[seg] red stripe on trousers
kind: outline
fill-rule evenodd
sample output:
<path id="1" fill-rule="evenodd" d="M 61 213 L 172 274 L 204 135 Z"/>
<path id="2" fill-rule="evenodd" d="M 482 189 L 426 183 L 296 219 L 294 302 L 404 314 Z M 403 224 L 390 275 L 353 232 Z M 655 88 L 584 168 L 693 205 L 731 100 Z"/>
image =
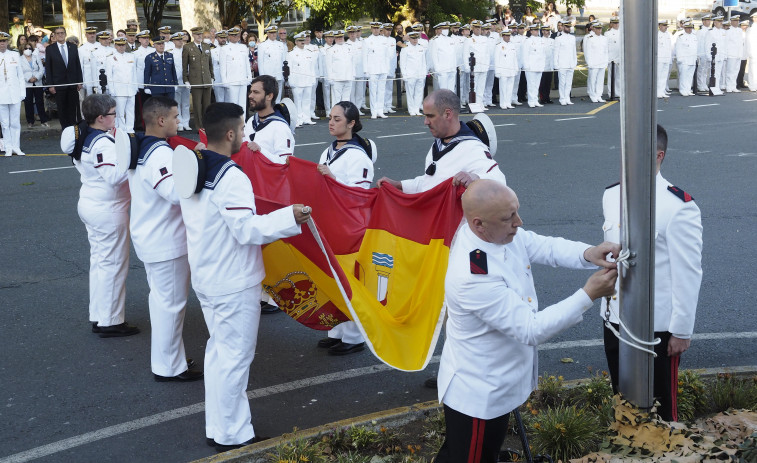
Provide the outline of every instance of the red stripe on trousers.
<path id="1" fill-rule="evenodd" d="M 470 449 L 469 450 L 468 463 L 478 463 L 481 459 L 482 450 L 484 438 L 485 420 L 473 418 L 472 427 L 472 433 Z"/>
<path id="2" fill-rule="evenodd" d="M 678 369 L 680 361 L 680 356 L 676 356 L 671 358 L 670 362 L 671 370 L 671 399 L 672 403 L 671 406 L 672 410 L 671 413 L 673 421 L 678 421 L 677 416 L 677 400 L 678 378 Z"/>

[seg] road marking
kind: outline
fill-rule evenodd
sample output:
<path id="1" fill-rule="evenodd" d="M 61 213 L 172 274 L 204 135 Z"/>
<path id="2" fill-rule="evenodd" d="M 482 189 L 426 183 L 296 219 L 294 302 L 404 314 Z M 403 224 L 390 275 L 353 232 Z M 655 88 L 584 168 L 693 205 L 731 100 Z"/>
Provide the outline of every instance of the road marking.
<path id="1" fill-rule="evenodd" d="M 711 103 L 713 104 L 708 104 L 698 105 L 688 106 L 691 108 L 696 108 L 713 106 L 717 106 L 720 104 L 718 103 Z"/>
<path id="2" fill-rule="evenodd" d="M 194 404 L 156 414 L 82 434 L 1 458 L 0 463 L 20 463 L 43 457 L 101 440 L 163 423 L 195 414 L 204 412 L 204 402 Z M 336 381 L 345 380 L 371 374 L 392 371 L 392 368 L 384 364 L 377 364 L 370 366 L 341 371 L 298 380 L 248 391 L 247 395 L 249 399 L 257 399 Z M 586 340 L 567 341 L 542 344 L 538 349 L 542 351 L 588 347 L 598 347 L 603 345 L 603 339 L 588 339 Z M 757 339 L 757 332 L 743 332 L 729 333 L 704 333 L 692 335 L 694 340 Z M 430 364 L 439 362 L 441 356 L 432 356 Z M 735 367 L 719 367 L 718 371 L 728 370 Z"/>
<path id="3" fill-rule="evenodd" d="M 44 168 L 40 169 L 36 169 L 17 171 L 13 171 L 7 173 L 9 174 L 36 172 L 64 169 L 74 168 L 76 166 L 62 166 L 64 167 Z"/>
<path id="4" fill-rule="evenodd" d="M 748 102 L 757 101 L 757 99 L 746 99 L 748 100 L 743 100 L 744 102 Z"/>
<path id="5" fill-rule="evenodd" d="M 607 103 L 585 114 L 589 115 L 593 115 L 619 102 L 615 100 L 613 101 L 607 102 Z"/>
<path id="6" fill-rule="evenodd" d="M 493 126 L 495 127 L 499 127 L 510 126 L 514 126 L 517 124 L 511 123 L 507 123 L 505 124 L 497 124 Z"/>
<path id="7" fill-rule="evenodd" d="M 425 134 L 428 132 L 416 132 L 414 133 L 410 133 L 398 134 L 379 136 L 375 138 L 389 138 L 407 136 Z"/>
<path id="8" fill-rule="evenodd" d="M 36 157 L 55 156 L 68 156 L 68 155 L 63 153 L 47 154 L 31 154 L 27 153 L 26 156 Z"/>
<path id="9" fill-rule="evenodd" d="M 331 142 L 314 142 L 312 143 L 296 144 L 296 147 L 310 146 L 315 145 L 320 145 L 329 143 Z"/>
<path id="10" fill-rule="evenodd" d="M 582 117 L 565 118 L 559 119 L 555 119 L 555 121 L 568 121 L 572 120 L 589 119 L 593 119 L 596 117 L 594 116 L 584 116 Z"/>

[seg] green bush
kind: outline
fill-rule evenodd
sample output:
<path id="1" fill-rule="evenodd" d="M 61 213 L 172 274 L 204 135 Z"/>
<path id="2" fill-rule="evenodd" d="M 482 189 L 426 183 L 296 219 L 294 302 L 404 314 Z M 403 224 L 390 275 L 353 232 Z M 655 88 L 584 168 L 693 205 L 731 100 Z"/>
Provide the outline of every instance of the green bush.
<path id="1" fill-rule="evenodd" d="M 693 421 L 694 417 L 706 412 L 707 403 L 706 398 L 706 390 L 705 385 L 700 376 L 691 370 L 684 370 L 678 379 L 677 403 L 678 415 L 678 421 L 685 422 L 689 422 Z"/>
<path id="2" fill-rule="evenodd" d="M 738 409 L 747 408 L 754 408 L 757 403 L 757 386 L 754 379 L 743 379 L 737 378 L 728 373 L 718 374 L 717 380 L 712 384 L 710 394 L 712 411 L 716 413 L 724 411 L 730 408 Z"/>
<path id="3" fill-rule="evenodd" d="M 537 408 L 543 408 L 554 407 L 562 403 L 563 399 L 568 395 L 564 386 L 564 378 L 561 376 L 547 375 L 546 373 L 538 377 L 538 384 L 537 389 L 532 396 Z"/>
<path id="4" fill-rule="evenodd" d="M 561 405 L 555 408 L 551 408 L 540 411 L 529 420 L 529 439 L 535 453 L 548 454 L 556 461 L 560 460 L 567 461 L 572 458 L 577 458 L 593 451 L 597 450 L 606 432 L 595 411 L 588 409 Z"/>
<path id="5" fill-rule="evenodd" d="M 295 438 L 290 441 L 279 444 L 272 452 L 267 455 L 269 461 L 279 463 L 298 463 L 302 462 L 317 463 L 327 462 L 323 456 L 323 447 L 322 443 L 313 439 Z M 296 427 L 291 436 L 296 436 Z"/>

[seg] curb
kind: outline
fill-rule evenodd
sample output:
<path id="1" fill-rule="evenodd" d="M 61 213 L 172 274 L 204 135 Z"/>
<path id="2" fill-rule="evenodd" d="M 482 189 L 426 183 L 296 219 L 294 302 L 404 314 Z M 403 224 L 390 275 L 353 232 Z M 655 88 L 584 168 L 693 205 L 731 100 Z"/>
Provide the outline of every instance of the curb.
<path id="1" fill-rule="evenodd" d="M 401 407 L 338 421 L 276 437 L 262 442 L 231 451 L 196 460 L 190 463 L 266 463 L 265 457 L 275 447 L 294 438 L 303 439 L 313 438 L 337 428 L 368 425 L 374 426 L 378 425 L 401 426 L 431 412 L 442 409 L 442 406 L 435 400 L 409 406 Z M 751 366 L 711 368 L 687 369 L 703 377 L 711 377 L 721 373 L 729 373 L 737 375 L 757 374 L 757 365 Z M 563 383 L 565 388 L 574 388 L 591 379 L 590 377 L 574 380 L 570 380 Z"/>

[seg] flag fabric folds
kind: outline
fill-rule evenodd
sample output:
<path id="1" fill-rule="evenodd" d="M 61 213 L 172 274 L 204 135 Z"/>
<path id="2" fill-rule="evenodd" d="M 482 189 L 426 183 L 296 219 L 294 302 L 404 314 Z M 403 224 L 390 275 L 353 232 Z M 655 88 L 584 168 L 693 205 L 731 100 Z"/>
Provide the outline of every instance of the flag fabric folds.
<path id="1" fill-rule="evenodd" d="M 290 204 L 302 203 L 312 207 L 312 217 L 300 235 L 263 246 L 263 257 L 267 273 L 262 287 L 288 315 L 308 327 L 325 330 L 349 319 L 356 322 L 374 356 L 398 370 L 413 371 L 423 370 L 432 357 L 444 317 L 444 282 L 451 241 L 462 219 L 460 199 L 463 189 L 447 181 L 424 193 L 410 195 L 388 186 L 377 189 L 365 189 L 346 186 L 318 173 L 315 163 L 292 157 L 286 165 L 274 164 L 262 155 L 245 147 L 231 157 L 250 178 L 255 193 L 257 213 L 264 214 Z M 168 140 L 174 146 L 187 143 L 179 136 Z"/>

